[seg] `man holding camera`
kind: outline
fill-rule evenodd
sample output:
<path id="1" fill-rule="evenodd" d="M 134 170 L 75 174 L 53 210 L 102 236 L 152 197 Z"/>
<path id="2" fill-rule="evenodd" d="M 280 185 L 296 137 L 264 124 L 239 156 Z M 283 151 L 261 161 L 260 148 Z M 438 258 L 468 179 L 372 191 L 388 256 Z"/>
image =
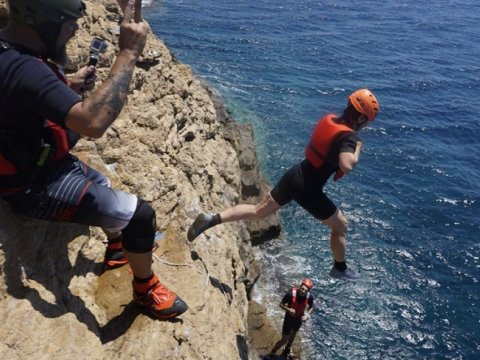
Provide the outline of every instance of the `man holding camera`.
<path id="1" fill-rule="evenodd" d="M 135 64 L 145 45 L 150 26 L 142 20 L 141 0 L 117 0 L 125 14 L 120 25 L 119 51 L 107 79 L 83 101 L 79 92 L 93 89 L 94 66 L 84 67 L 67 81 L 61 70 L 67 60 L 66 45 L 78 29 L 77 20 L 86 12 L 85 4 L 80 0 L 8 0 L 10 23 L 0 31 L 0 172 L 0 194 L 16 213 L 49 221 L 65 221 L 101 227 L 109 237 L 105 265 L 115 267 L 129 263 L 133 273 L 133 295 L 135 302 L 146 308 L 157 318 L 173 318 L 185 312 L 188 307 L 179 297 L 161 284 L 151 267 L 156 224 L 155 212 L 149 204 L 134 195 L 110 188 L 108 179 L 79 160 L 69 152 L 78 135 L 94 138 L 101 137 L 118 116 L 125 103 Z"/>

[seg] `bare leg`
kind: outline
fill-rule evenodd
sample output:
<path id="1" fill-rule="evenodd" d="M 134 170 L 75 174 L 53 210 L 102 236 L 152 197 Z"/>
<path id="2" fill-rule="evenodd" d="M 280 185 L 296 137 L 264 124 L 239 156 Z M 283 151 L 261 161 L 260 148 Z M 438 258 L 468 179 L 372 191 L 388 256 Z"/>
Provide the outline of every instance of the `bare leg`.
<path id="1" fill-rule="evenodd" d="M 246 204 L 242 204 L 229 208 L 218 214 L 207 214 L 203 213 L 199 214 L 193 223 L 189 228 L 187 232 L 187 237 L 189 241 L 192 241 L 201 234 L 208 229 L 223 222 L 229 222 L 241 220 L 245 220 L 260 219 L 276 212 L 276 211 L 282 207 L 277 203 L 275 201 L 270 194 L 267 194 L 260 202 L 254 205 Z"/>
<path id="2" fill-rule="evenodd" d="M 282 338 L 279 340 L 277 342 L 274 346 L 271 351 L 272 353 L 276 353 L 282 346 L 286 344 L 289 339 L 289 335 L 282 335 Z"/>
<path id="3" fill-rule="evenodd" d="M 142 253 L 135 253 L 129 252 L 124 249 L 124 253 L 126 258 L 127 258 L 133 273 L 137 277 L 142 279 L 146 279 L 152 275 L 152 252 Z"/>
<path id="4" fill-rule="evenodd" d="M 337 209 L 336 213 L 329 218 L 323 221 L 323 223 L 330 227 L 331 231 L 330 244 L 331 250 L 335 261 L 341 262 L 345 261 L 346 243 L 345 237 L 348 226 L 347 220 L 341 211 Z"/>
<path id="5" fill-rule="evenodd" d="M 296 335 L 298 331 L 292 330 L 292 331 L 289 337 L 288 342 L 286 346 L 284 351 L 285 355 L 288 355 L 290 351 L 292 345 L 295 339 Z"/>
<path id="6" fill-rule="evenodd" d="M 281 208 L 281 206 L 275 202 L 269 192 L 260 202 L 254 205 L 248 204 L 242 204 L 229 208 L 225 210 L 220 213 L 220 217 L 222 222 L 229 222 L 241 220 L 245 220 L 260 219 L 267 216 L 272 214 Z"/>
<path id="7" fill-rule="evenodd" d="M 329 218 L 323 222 L 331 228 L 330 246 L 335 262 L 330 272 L 330 276 L 337 279 L 346 280 L 357 280 L 361 278 L 360 274 L 348 266 L 345 261 L 346 243 L 345 236 L 348 226 L 347 220 L 340 210 L 337 208 L 337 212 Z"/>

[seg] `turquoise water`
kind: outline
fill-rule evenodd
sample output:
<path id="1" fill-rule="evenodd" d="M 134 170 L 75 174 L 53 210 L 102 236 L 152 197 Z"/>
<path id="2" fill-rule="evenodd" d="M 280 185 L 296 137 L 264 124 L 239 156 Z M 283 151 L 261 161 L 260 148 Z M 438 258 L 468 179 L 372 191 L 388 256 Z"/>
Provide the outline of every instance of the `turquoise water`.
<path id="1" fill-rule="evenodd" d="M 145 10 L 154 32 L 164 40 L 179 60 L 192 66 L 195 72 L 220 93 L 237 120 L 254 124 L 262 171 L 273 184 L 286 169 L 302 158 L 304 146 L 317 119 L 326 113 L 341 111 L 350 92 L 359 87 L 370 87 L 380 100 L 382 111 L 376 122 L 360 134 L 366 147 L 353 174 L 325 188 L 350 220 L 348 262 L 363 274 L 362 281 L 355 283 L 336 282 L 328 278 L 331 259 L 328 243 L 328 231 L 296 205 L 290 205 L 281 211 L 284 232 L 282 238 L 264 247 L 265 261 L 275 265 L 265 278 L 276 279 L 268 285 L 264 279 L 257 294 L 277 304 L 290 283 L 305 274 L 315 279 L 319 308 L 311 323 L 302 328 L 304 350 L 308 359 L 480 359 L 480 248 L 479 241 L 480 219 L 480 123 L 477 116 L 480 93 L 480 3 L 472 1 L 378 1 L 248 0 L 224 1 L 164 0 Z M 279 311 L 271 313 L 281 322 Z"/>

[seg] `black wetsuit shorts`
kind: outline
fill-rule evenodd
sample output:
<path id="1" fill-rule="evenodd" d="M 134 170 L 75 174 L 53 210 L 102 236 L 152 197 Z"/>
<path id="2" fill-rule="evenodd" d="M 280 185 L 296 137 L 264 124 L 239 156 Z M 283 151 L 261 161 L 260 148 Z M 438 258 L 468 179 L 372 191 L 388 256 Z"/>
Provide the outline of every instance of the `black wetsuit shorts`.
<path id="1" fill-rule="evenodd" d="M 309 164 L 307 160 L 303 161 L 295 165 L 286 172 L 270 193 L 272 197 L 279 205 L 283 206 L 292 200 L 294 200 L 301 206 L 316 218 L 320 220 L 325 220 L 335 214 L 337 208 L 333 202 L 327 197 L 323 191 L 323 187 L 328 177 L 318 171 Z"/>
<path id="2" fill-rule="evenodd" d="M 286 314 L 284 320 L 282 328 L 282 334 L 285 336 L 289 336 L 291 333 L 291 331 L 298 331 L 300 328 L 302 324 L 302 319 L 300 318 L 290 316 Z"/>

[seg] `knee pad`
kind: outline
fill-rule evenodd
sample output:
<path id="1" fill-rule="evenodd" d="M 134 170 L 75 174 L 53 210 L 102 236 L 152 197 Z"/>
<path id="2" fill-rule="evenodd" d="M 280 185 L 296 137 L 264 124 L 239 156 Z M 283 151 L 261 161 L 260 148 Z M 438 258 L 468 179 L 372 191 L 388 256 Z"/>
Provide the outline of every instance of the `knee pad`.
<path id="1" fill-rule="evenodd" d="M 137 207 L 129 223 L 122 231 L 122 245 L 127 251 L 135 253 L 144 253 L 152 251 L 155 236 L 156 220 L 155 212 L 151 206 L 142 199 L 138 199 Z"/>

